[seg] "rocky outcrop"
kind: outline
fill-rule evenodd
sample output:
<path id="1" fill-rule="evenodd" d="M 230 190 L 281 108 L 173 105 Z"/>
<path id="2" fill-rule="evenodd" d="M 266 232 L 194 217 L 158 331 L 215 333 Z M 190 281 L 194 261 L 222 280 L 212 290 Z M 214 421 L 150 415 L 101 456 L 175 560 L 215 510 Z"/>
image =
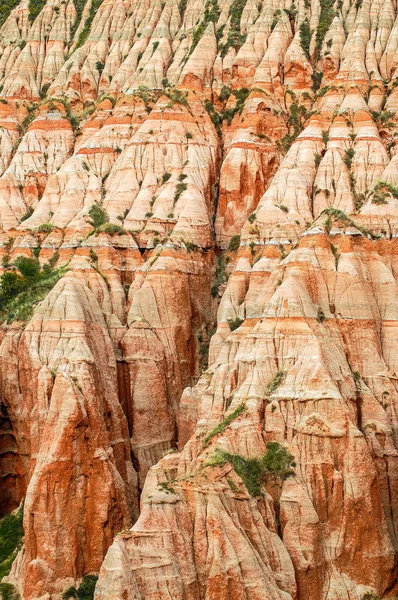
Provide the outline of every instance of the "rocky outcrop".
<path id="1" fill-rule="evenodd" d="M 130 0 L 52 1 L 7 2 L 0 10 L 0 311 L 1 322 L 0 517 L 24 503 L 24 542 L 6 579 L 25 600 L 57 600 L 86 575 L 99 574 L 95 600 L 142 599 L 361 600 L 366 593 L 382 598 L 396 595 L 397 441 L 395 341 L 397 200 L 396 138 L 397 10 L 391 2 L 296 2 Z"/>

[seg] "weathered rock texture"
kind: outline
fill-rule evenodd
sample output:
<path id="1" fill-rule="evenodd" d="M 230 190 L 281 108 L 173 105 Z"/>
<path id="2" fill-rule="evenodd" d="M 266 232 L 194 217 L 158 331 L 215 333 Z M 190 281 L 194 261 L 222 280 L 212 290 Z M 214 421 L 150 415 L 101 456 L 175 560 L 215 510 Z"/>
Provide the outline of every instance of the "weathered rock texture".
<path id="1" fill-rule="evenodd" d="M 398 594 L 398 363 L 398 168 L 396 147 L 398 99 L 398 9 L 394 2 L 379 0 L 255 0 L 87 0 L 9 0 L 0 11 L 0 272 L 11 272 L 19 257 L 36 258 L 53 278 L 48 295 L 19 296 L 2 316 L 0 355 L 0 516 L 14 510 L 24 497 L 24 543 L 7 578 L 24 600 L 57 600 L 86 574 L 99 574 L 94 600 L 361 600 L 366 593 L 383 599 Z M 219 450 L 251 460 L 262 456 L 269 441 L 276 441 L 294 456 L 294 473 L 274 487 L 263 478 L 258 495 Z M 32 315 L 20 321 L 18 299 L 35 307 Z"/>

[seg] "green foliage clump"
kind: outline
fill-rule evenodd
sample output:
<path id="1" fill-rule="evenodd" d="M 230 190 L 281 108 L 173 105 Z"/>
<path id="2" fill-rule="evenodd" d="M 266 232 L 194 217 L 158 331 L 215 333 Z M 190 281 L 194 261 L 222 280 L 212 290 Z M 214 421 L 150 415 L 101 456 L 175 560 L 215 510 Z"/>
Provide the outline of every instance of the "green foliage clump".
<path id="1" fill-rule="evenodd" d="M 19 257 L 12 266 L 14 269 L 5 271 L 0 280 L 0 321 L 7 320 L 7 324 L 17 320 L 27 320 L 32 315 L 34 304 L 44 299 L 54 286 L 57 281 L 63 276 L 66 271 L 64 267 L 54 270 L 50 264 L 45 265 L 42 269 L 37 260 L 25 257 Z"/>
<path id="2" fill-rule="evenodd" d="M 229 48 L 232 47 L 237 51 L 241 48 L 246 39 L 246 35 L 242 34 L 240 28 L 241 19 L 243 10 L 246 4 L 247 0 L 234 0 L 229 8 L 230 26 L 226 43 L 220 48 L 221 52 L 221 57 L 224 58 L 228 52 Z"/>
<path id="3" fill-rule="evenodd" d="M 13 585 L 8 583 L 0 583 L 0 595 L 2 599 L 3 600 L 20 600 L 20 597 L 17 591 Z"/>
<path id="4" fill-rule="evenodd" d="M 228 322 L 231 331 L 233 331 L 239 328 L 244 321 L 245 320 L 238 317 L 234 318 L 236 319 L 229 319 Z"/>
<path id="5" fill-rule="evenodd" d="M 334 0 L 320 0 L 321 10 L 319 18 L 319 21 L 316 33 L 316 45 L 318 53 L 321 51 L 323 41 L 329 29 L 335 15 L 335 12 L 333 7 L 334 3 Z"/>
<path id="6" fill-rule="evenodd" d="M 164 172 L 166 173 L 163 173 L 161 183 L 163 185 L 168 181 L 169 181 L 172 175 L 168 172 Z"/>
<path id="7" fill-rule="evenodd" d="M 396 199 L 398 199 L 398 187 L 392 185 L 384 181 L 379 181 L 376 185 L 373 191 L 372 198 L 372 203 L 379 205 L 387 203 L 387 197 L 391 196 Z"/>
<path id="8" fill-rule="evenodd" d="M 98 10 L 102 3 L 102 0 L 93 0 L 90 7 L 89 14 L 86 20 L 83 28 L 79 35 L 78 39 L 76 43 L 75 48 L 76 49 L 82 46 L 85 42 L 90 32 L 92 23 L 95 16 Z"/>
<path id="9" fill-rule="evenodd" d="M 352 148 L 348 148 L 345 152 L 343 160 L 343 161 L 349 170 L 352 166 L 352 161 L 355 155 L 355 150 Z"/>
<path id="10" fill-rule="evenodd" d="M 294 98 L 290 108 L 290 112 L 287 119 L 288 132 L 282 139 L 277 141 L 277 145 L 281 153 L 284 154 L 289 150 L 292 144 L 301 132 L 303 130 L 306 120 L 313 114 L 307 110 L 305 106 L 298 103 L 297 99 Z"/>
<path id="11" fill-rule="evenodd" d="M 187 0 L 180 0 L 179 4 L 178 5 L 178 9 L 181 16 L 182 16 L 185 11 L 187 4 Z"/>
<path id="12" fill-rule="evenodd" d="M 73 0 L 75 8 L 76 14 L 75 20 L 71 28 L 71 38 L 73 38 L 78 27 L 81 21 L 83 10 L 85 6 L 86 2 L 86 0 Z"/>
<path id="13" fill-rule="evenodd" d="M 200 250 L 198 245 L 194 243 L 189 241 L 184 241 L 186 248 L 189 253 Z"/>
<path id="14" fill-rule="evenodd" d="M 176 493 L 174 488 L 166 481 L 167 482 L 159 482 L 158 485 L 161 489 L 167 493 Z"/>
<path id="15" fill-rule="evenodd" d="M 7 515 L 0 520 L 0 580 L 9 574 L 12 563 L 20 547 L 23 535 L 23 507 L 21 506 L 18 511 Z"/>
<path id="16" fill-rule="evenodd" d="M 247 88 L 240 88 L 242 89 L 233 90 L 232 94 L 236 97 L 236 105 L 232 108 L 227 109 L 221 112 L 221 119 L 227 121 L 228 125 L 230 125 L 236 113 L 241 114 L 246 100 L 251 91 Z"/>
<path id="17" fill-rule="evenodd" d="M 214 109 L 214 107 L 213 103 L 208 100 L 206 100 L 204 104 L 206 110 L 211 120 L 219 135 L 221 134 L 220 127 L 222 123 L 222 119 L 218 112 Z"/>
<path id="18" fill-rule="evenodd" d="M 30 206 L 22 217 L 21 216 L 20 222 L 22 222 L 28 219 L 33 214 L 34 210 L 32 206 Z"/>
<path id="19" fill-rule="evenodd" d="M 188 106 L 187 93 L 182 91 L 178 89 L 170 89 L 164 92 L 164 93 L 170 100 L 170 101 L 167 106 L 169 108 L 173 107 L 175 103 L 178 103 L 185 106 Z"/>
<path id="20" fill-rule="evenodd" d="M 300 43 L 303 50 L 308 60 L 310 59 L 310 44 L 312 35 L 309 23 L 307 16 L 301 24 L 299 29 L 300 33 Z"/>
<path id="21" fill-rule="evenodd" d="M 281 370 L 279 370 L 274 377 L 268 384 L 266 390 L 269 395 L 270 395 L 275 392 L 278 387 L 283 383 L 286 373 L 285 371 Z"/>
<path id="22" fill-rule="evenodd" d="M 219 287 L 227 282 L 228 277 L 226 271 L 226 265 L 224 255 L 220 255 L 222 256 L 217 257 L 215 282 L 211 289 L 211 294 L 213 298 L 217 297 L 219 291 Z"/>
<path id="23" fill-rule="evenodd" d="M 50 223 L 44 223 L 40 225 L 35 229 L 37 233 L 50 233 L 55 229 L 55 225 L 54 225 Z"/>
<path id="24" fill-rule="evenodd" d="M 223 102 L 228 100 L 231 94 L 231 88 L 228 86 L 224 85 L 220 90 L 219 99 L 220 102 Z"/>
<path id="25" fill-rule="evenodd" d="M 96 203 L 94 203 L 91 207 L 88 213 L 92 221 L 92 226 L 96 229 L 109 222 L 109 218 L 106 211 L 103 207 Z"/>
<path id="26" fill-rule="evenodd" d="M 70 598 L 74 598 L 80 600 L 93 600 L 95 590 L 95 586 L 98 580 L 98 575 L 85 575 L 82 580 L 77 590 L 74 586 L 67 589 L 62 596 L 62 600 L 69 600 Z"/>
<path id="27" fill-rule="evenodd" d="M 187 190 L 187 184 L 182 182 L 179 182 L 176 186 L 176 188 L 174 196 L 174 203 L 176 203 L 179 199 L 183 193 L 183 192 Z"/>
<path id="28" fill-rule="evenodd" d="M 0 28 L 7 19 L 12 10 L 20 3 L 20 0 L 3 0 L 0 4 Z"/>
<path id="29" fill-rule="evenodd" d="M 124 233 L 125 233 L 125 231 L 120 225 L 107 222 L 103 224 L 99 227 L 97 229 L 98 232 L 104 232 L 113 235 L 117 233 L 120 235 Z"/>
<path id="30" fill-rule="evenodd" d="M 210 22 L 216 23 L 217 22 L 221 12 L 217 2 L 217 0 L 207 0 L 205 6 L 203 19 L 193 33 L 192 42 L 189 53 L 190 54 L 192 53 L 205 31 L 207 27 Z"/>
<path id="31" fill-rule="evenodd" d="M 212 438 L 219 434 L 224 432 L 229 426 L 245 409 L 245 403 L 241 403 L 238 407 L 211 431 L 205 437 L 203 442 L 203 446 L 206 446 Z"/>
<path id="32" fill-rule="evenodd" d="M 295 466 L 292 455 L 287 450 L 287 449 L 276 442 L 268 442 L 266 452 L 259 458 L 245 458 L 240 455 L 217 451 L 213 465 L 229 462 L 239 476 L 242 480 L 250 494 L 255 497 L 261 495 L 261 486 L 263 482 L 275 486 L 280 486 L 282 482 L 294 473 L 293 467 Z"/>
<path id="33" fill-rule="evenodd" d="M 231 252 L 237 251 L 240 246 L 240 244 L 241 240 L 240 235 L 235 235 L 231 237 L 228 248 Z"/>
<path id="34" fill-rule="evenodd" d="M 28 17 L 30 22 L 34 21 L 41 11 L 46 3 L 45 0 L 29 0 L 29 17 Z"/>

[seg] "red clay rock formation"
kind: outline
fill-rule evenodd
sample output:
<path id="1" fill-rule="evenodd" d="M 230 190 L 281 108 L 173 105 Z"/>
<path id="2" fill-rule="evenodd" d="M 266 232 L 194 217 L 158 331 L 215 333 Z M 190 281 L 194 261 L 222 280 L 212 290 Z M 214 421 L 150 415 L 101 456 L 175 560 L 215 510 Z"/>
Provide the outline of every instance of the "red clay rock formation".
<path id="1" fill-rule="evenodd" d="M 397 75 L 397 8 L 392 2 L 310 0 L 290 3 L 249 1 L 93 0 L 89 3 L 20 0 L 0 9 L 0 275 L 0 360 L 0 516 L 11 511 L 24 499 L 24 541 L 7 578 L 24 600 L 57 600 L 87 574 L 99 574 L 95 600 L 360 600 L 368 592 L 379 598 L 397 595 L 397 367 L 395 363 L 397 287 L 398 182 L 396 150 L 398 98 Z M 294 473 L 274 485 L 256 469 L 271 440 L 294 456 Z M 14 290 L 14 299 L 7 300 L 7 278 L 21 277 L 23 263 L 40 270 L 40 282 L 31 277 L 29 291 Z"/>

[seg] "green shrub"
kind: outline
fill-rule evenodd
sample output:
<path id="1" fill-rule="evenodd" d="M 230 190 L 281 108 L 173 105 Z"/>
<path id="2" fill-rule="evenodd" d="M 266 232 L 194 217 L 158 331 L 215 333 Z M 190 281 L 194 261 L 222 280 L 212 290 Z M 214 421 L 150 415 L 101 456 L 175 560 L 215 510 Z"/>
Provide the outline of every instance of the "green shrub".
<path id="1" fill-rule="evenodd" d="M 28 219 L 33 214 L 34 210 L 32 206 L 30 206 L 22 217 L 21 216 L 20 222 L 22 222 Z"/>
<path id="2" fill-rule="evenodd" d="M 192 42 L 189 52 L 190 55 L 197 45 L 199 41 L 204 33 L 207 27 L 210 22 L 216 23 L 217 22 L 221 12 L 217 2 L 217 0 L 207 0 L 205 6 L 203 19 L 193 33 Z"/>
<path id="3" fill-rule="evenodd" d="M 187 92 L 182 92 L 181 90 L 177 89 L 170 89 L 164 92 L 164 93 L 170 100 L 169 104 L 168 102 L 168 107 L 170 108 L 176 103 L 183 104 L 181 105 L 188 106 L 188 102 L 186 96 L 187 96 Z"/>
<path id="4" fill-rule="evenodd" d="M 20 0 L 3 0 L 0 4 L 0 28 L 7 19 L 11 12 L 20 2 Z"/>
<path id="5" fill-rule="evenodd" d="M 106 211 L 103 207 L 96 203 L 94 203 L 91 207 L 88 213 L 92 221 L 92 226 L 96 229 L 100 227 L 106 223 L 110 221 Z"/>
<path id="6" fill-rule="evenodd" d="M 213 298 L 217 297 L 219 291 L 219 287 L 226 282 L 228 278 L 227 276 L 225 259 L 223 255 L 217 257 L 216 270 L 216 275 L 215 282 L 211 289 L 211 294 Z"/>
<path id="7" fill-rule="evenodd" d="M 176 185 L 176 190 L 174 196 L 174 203 L 176 203 L 179 199 L 184 191 L 186 191 L 188 186 L 186 185 L 188 184 L 184 183 L 181 182 Z"/>
<path id="8" fill-rule="evenodd" d="M 45 4 L 45 0 L 29 0 L 29 17 L 28 17 L 30 22 L 34 21 L 39 14 L 43 8 Z"/>
<path id="9" fill-rule="evenodd" d="M 196 244 L 189 241 L 185 241 L 184 243 L 188 252 L 198 251 L 199 250 L 199 246 Z"/>
<path id="10" fill-rule="evenodd" d="M 233 252 L 238 250 L 239 249 L 241 240 L 240 235 L 235 235 L 231 237 L 229 244 L 228 249 Z"/>
<path id="11" fill-rule="evenodd" d="M 379 205 L 387 203 L 387 198 L 392 196 L 393 198 L 398 199 L 398 187 L 392 185 L 384 181 L 379 181 L 376 185 L 373 191 L 372 196 L 372 203 Z"/>
<path id="12" fill-rule="evenodd" d="M 54 225 L 50 223 L 43 223 L 36 228 L 35 231 L 39 233 L 50 233 L 56 228 L 55 225 Z"/>
<path id="13" fill-rule="evenodd" d="M 349 148 L 345 150 L 343 161 L 349 170 L 350 168 L 351 170 L 352 162 L 352 161 L 355 155 L 355 151 L 353 148 Z"/>
<path id="14" fill-rule="evenodd" d="M 245 320 L 238 317 L 234 318 L 236 319 L 229 319 L 228 322 L 230 328 L 232 332 L 233 331 L 237 329 L 241 326 L 244 321 Z"/>
<path id="15" fill-rule="evenodd" d="M 303 50 L 308 60 L 310 60 L 310 44 L 312 35 L 309 23 L 307 16 L 301 24 L 299 29 L 300 35 L 300 43 Z"/>
<path id="16" fill-rule="evenodd" d="M 17 320 L 26 320 L 32 316 L 34 305 L 38 302 L 44 299 L 44 298 L 66 271 L 65 267 L 53 270 L 51 265 L 49 264 L 41 268 L 37 260 L 24 257 L 20 257 L 15 262 L 13 266 L 15 270 L 5 272 L 0 279 L 0 321 L 7 320 L 7 324 Z"/>
<path id="17" fill-rule="evenodd" d="M 255 497 L 261 495 L 261 486 L 263 482 L 275 486 L 280 486 L 282 482 L 294 473 L 293 467 L 295 466 L 292 455 L 287 450 L 287 449 L 276 442 L 268 442 L 266 451 L 262 457 L 258 458 L 245 458 L 239 455 L 220 451 L 215 452 L 214 462 L 208 464 L 213 465 L 222 465 L 228 461 L 242 480 L 250 494 Z"/>
<path id="18" fill-rule="evenodd" d="M 102 3 L 102 0 L 93 0 L 90 7 L 89 14 L 86 20 L 83 28 L 79 35 L 78 39 L 76 43 L 75 48 L 76 49 L 82 46 L 85 42 L 90 32 L 91 28 L 92 22 L 98 10 Z"/>
<path id="19" fill-rule="evenodd" d="M 158 486 L 167 493 L 176 493 L 174 488 L 170 486 L 171 485 L 167 482 L 160 482 L 159 481 Z"/>
<path id="20" fill-rule="evenodd" d="M 163 173 L 161 182 L 163 186 L 171 177 L 171 173 L 168 172 L 164 172 L 166 173 Z"/>
<path id="21" fill-rule="evenodd" d="M 8 583 L 0 583 L 0 593 L 2 600 L 20 600 L 20 597 L 17 591 L 13 585 Z"/>
<path id="22" fill-rule="evenodd" d="M 230 47 L 233 47 L 237 52 L 246 40 L 246 35 L 241 33 L 240 26 L 242 14 L 244 8 L 246 4 L 247 0 L 234 0 L 229 8 L 230 24 L 227 41 L 224 45 L 220 47 L 221 52 L 220 53 L 222 58 L 226 56 Z"/>
<path id="23" fill-rule="evenodd" d="M 321 50 L 323 41 L 329 29 L 335 15 L 335 12 L 333 7 L 334 3 L 334 0 L 320 0 L 321 9 L 315 40 L 316 38 L 316 45 L 318 53 L 319 54 Z"/>
<path id="24" fill-rule="evenodd" d="M 82 580 L 77 590 L 74 586 L 67 589 L 62 596 L 62 600 L 68 600 L 71 598 L 76 598 L 80 600 L 93 600 L 95 590 L 95 586 L 98 580 L 98 575 L 85 575 Z"/>
<path id="25" fill-rule="evenodd" d="M 23 506 L 21 506 L 18 512 L 7 515 L 0 520 L 0 580 L 9 574 L 12 563 L 20 547 L 23 535 Z"/>
<path id="26" fill-rule="evenodd" d="M 242 88 L 233 91 L 232 93 L 236 99 L 236 103 L 235 107 L 227 109 L 221 112 L 221 116 L 222 120 L 226 120 L 228 125 L 231 124 L 234 117 L 237 113 L 241 114 L 244 107 L 244 104 L 251 91 L 247 88 Z"/>
<path id="27" fill-rule="evenodd" d="M 125 232 L 125 230 L 119 225 L 107 222 L 103 224 L 99 227 L 97 229 L 98 232 L 103 232 L 107 233 L 111 235 L 118 233 L 120 234 Z"/>
<path id="28" fill-rule="evenodd" d="M 279 370 L 274 377 L 267 385 L 266 390 L 269 395 L 273 394 L 279 386 L 283 383 L 286 373 L 285 371 L 281 370 Z"/>

